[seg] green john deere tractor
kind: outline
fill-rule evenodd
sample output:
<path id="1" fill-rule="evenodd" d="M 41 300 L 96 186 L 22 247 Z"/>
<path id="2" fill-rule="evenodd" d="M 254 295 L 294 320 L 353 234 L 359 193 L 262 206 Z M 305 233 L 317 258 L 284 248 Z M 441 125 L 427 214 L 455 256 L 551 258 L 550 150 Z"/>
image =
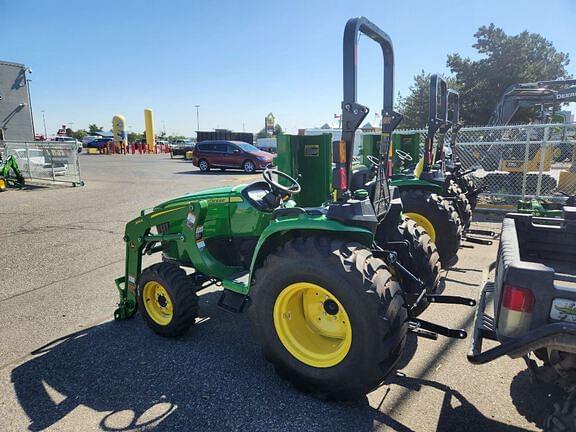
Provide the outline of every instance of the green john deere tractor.
<path id="1" fill-rule="evenodd" d="M 4 160 L 2 158 L 0 154 L 0 192 L 5 191 L 8 186 L 17 187 L 22 189 L 25 185 L 25 180 L 21 173 L 15 158 L 13 155 L 9 156 Z"/>
<path id="2" fill-rule="evenodd" d="M 437 246 L 442 266 L 446 268 L 457 262 L 457 253 L 461 242 L 463 227 L 459 212 L 466 216 L 470 210 L 464 195 L 458 193 L 454 186 L 446 187 L 444 179 L 439 176 L 437 170 L 432 169 L 434 163 L 432 159 L 435 133 L 447 124 L 447 90 L 446 83 L 436 75 L 432 75 L 430 86 L 430 109 L 427 138 L 424 147 L 424 156 L 420 158 L 419 147 L 417 155 L 419 161 L 415 166 L 403 167 L 416 159 L 403 149 L 394 149 L 393 143 L 388 149 L 388 170 L 391 185 L 399 188 L 405 216 L 413 220 L 425 229 Z M 372 169 L 359 165 L 355 171 L 356 178 L 371 178 L 381 152 L 374 143 L 375 135 L 365 135 L 363 139 L 361 153 L 365 163 L 372 164 Z M 457 200 L 445 198 L 450 194 L 454 194 Z M 394 160 L 399 161 L 400 166 L 394 169 Z M 461 205 L 464 211 L 459 211 Z M 418 148 L 412 143 L 413 148 Z"/>
<path id="3" fill-rule="evenodd" d="M 394 368 L 403 351 L 408 330 L 430 339 L 438 336 L 465 338 L 467 332 L 430 323 L 412 316 L 421 301 L 474 305 L 474 300 L 450 296 L 428 295 L 420 283 L 418 293 L 407 293 L 404 281 L 417 279 L 398 261 L 397 245 L 374 244 L 380 222 L 391 206 L 387 178 L 377 175 L 372 201 L 363 193 L 351 194 L 349 187 L 355 130 L 368 113 L 368 108 L 356 103 L 356 63 L 359 31 L 379 44 L 384 55 L 385 81 L 393 83 L 393 48 L 389 36 L 364 17 L 347 21 L 344 34 L 344 66 L 343 135 L 334 152 L 333 199 L 321 207 L 297 207 L 291 198 L 302 190 L 297 181 L 284 173 L 270 168 L 263 173 L 263 182 L 219 188 L 186 195 L 163 203 L 131 220 L 125 228 L 126 256 L 125 275 L 115 280 L 121 296 L 115 319 L 128 319 L 138 310 L 150 328 L 161 336 L 179 336 L 190 328 L 198 316 L 198 290 L 216 282 L 224 287 L 218 304 L 229 311 L 239 312 L 248 309 L 254 324 L 256 336 L 266 357 L 280 374 L 299 388 L 321 397 L 348 399 L 359 397 L 379 385 Z M 392 88 L 385 86 L 383 112 L 394 121 Z M 160 253 L 163 261 L 142 270 L 142 255 Z"/>

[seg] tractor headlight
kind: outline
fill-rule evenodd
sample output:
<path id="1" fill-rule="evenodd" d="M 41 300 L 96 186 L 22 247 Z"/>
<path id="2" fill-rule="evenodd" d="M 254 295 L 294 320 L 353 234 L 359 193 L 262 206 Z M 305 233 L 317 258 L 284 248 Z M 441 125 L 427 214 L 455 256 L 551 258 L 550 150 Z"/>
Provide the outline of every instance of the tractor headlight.
<path id="1" fill-rule="evenodd" d="M 187 214 L 186 223 L 189 228 L 193 228 L 194 224 L 195 224 L 196 218 L 195 214 L 191 211 Z"/>

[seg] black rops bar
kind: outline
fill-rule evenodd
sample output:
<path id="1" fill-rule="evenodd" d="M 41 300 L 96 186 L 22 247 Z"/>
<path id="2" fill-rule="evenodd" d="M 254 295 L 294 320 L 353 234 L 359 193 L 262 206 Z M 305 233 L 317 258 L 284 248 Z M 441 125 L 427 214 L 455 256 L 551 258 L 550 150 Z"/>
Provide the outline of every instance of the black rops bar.
<path id="1" fill-rule="evenodd" d="M 428 171 L 432 163 L 432 156 L 434 140 L 434 137 L 439 128 L 447 123 L 448 107 L 448 91 L 446 82 L 436 74 L 433 74 L 430 79 L 429 100 L 429 109 L 428 130 L 425 145 L 424 166 L 424 170 Z"/>
<path id="2" fill-rule="evenodd" d="M 393 111 L 394 79 L 394 57 L 392 41 L 388 35 L 369 20 L 363 17 L 349 19 L 345 27 L 343 42 L 343 91 L 342 114 L 342 136 L 341 141 L 345 146 L 345 159 L 340 147 L 335 149 L 334 158 L 336 165 L 333 178 L 333 186 L 338 192 L 338 199 L 342 198 L 343 193 L 349 188 L 351 176 L 351 166 L 354 147 L 354 134 L 369 112 L 368 108 L 357 103 L 357 71 L 358 37 L 361 32 L 379 44 L 382 50 L 384 61 L 383 106 L 382 114 L 383 134 L 385 129 L 391 133 L 401 119 L 400 115 Z"/>

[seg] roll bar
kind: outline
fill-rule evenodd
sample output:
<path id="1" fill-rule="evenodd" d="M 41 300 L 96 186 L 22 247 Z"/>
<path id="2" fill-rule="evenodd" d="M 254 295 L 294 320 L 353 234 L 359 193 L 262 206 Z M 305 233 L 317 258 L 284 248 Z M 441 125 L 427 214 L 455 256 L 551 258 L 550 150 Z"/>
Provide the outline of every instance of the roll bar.
<path id="1" fill-rule="evenodd" d="M 446 82 L 436 74 L 432 74 L 430 79 L 429 96 L 429 113 L 427 137 L 425 142 L 424 165 L 423 171 L 428 171 L 433 163 L 433 147 L 435 134 L 439 129 L 447 124 L 448 120 L 448 90 Z"/>
<path id="2" fill-rule="evenodd" d="M 364 17 L 356 17 L 348 20 L 345 27 L 343 42 L 343 91 L 342 114 L 342 136 L 340 142 L 336 143 L 333 154 L 336 166 L 333 177 L 333 186 L 337 193 L 337 200 L 342 199 L 350 184 L 355 132 L 370 111 L 367 107 L 357 103 L 357 73 L 358 39 L 360 32 L 380 45 L 384 59 L 382 129 L 382 138 L 381 149 L 385 150 L 382 154 L 387 155 L 391 133 L 401 120 L 402 116 L 393 110 L 394 85 L 394 58 L 393 45 L 389 36 L 373 23 Z"/>

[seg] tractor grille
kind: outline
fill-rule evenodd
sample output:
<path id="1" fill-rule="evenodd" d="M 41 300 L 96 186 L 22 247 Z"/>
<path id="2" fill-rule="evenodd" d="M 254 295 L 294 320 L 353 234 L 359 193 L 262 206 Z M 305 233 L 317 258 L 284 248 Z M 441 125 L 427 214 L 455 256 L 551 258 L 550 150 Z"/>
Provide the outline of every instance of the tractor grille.
<path id="1" fill-rule="evenodd" d="M 165 222 L 165 223 L 158 225 L 156 227 L 158 234 L 162 234 L 168 231 L 169 226 L 169 222 Z"/>

